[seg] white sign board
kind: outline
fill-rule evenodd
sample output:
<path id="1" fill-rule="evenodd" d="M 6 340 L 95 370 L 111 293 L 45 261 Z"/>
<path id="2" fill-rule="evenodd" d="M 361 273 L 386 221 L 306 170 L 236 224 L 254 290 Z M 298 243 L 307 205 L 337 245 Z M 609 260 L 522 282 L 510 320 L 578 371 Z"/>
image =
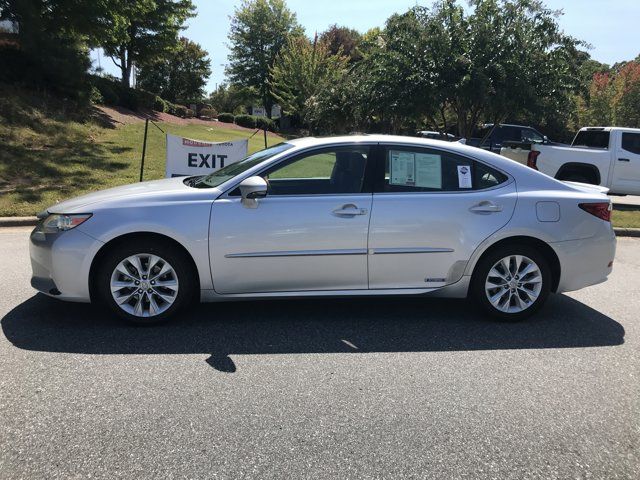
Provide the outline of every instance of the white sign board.
<path id="1" fill-rule="evenodd" d="M 263 107 L 254 107 L 256 106 L 252 107 L 252 115 L 256 116 L 265 117 L 266 115 L 266 109 Z"/>
<path id="2" fill-rule="evenodd" d="M 166 152 L 166 177 L 201 175 L 214 172 L 225 166 L 236 162 L 246 157 L 248 152 L 248 139 L 216 143 L 185 138 L 173 135 L 167 133 L 166 138 L 167 145 Z"/>

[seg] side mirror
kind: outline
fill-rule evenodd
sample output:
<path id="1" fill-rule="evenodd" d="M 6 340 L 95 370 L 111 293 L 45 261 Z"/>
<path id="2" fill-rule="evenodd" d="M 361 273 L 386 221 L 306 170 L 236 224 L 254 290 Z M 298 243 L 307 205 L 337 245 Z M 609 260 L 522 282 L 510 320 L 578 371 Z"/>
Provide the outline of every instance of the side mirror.
<path id="1" fill-rule="evenodd" d="M 257 199 L 266 197 L 268 188 L 267 182 L 261 176 L 252 176 L 242 181 L 239 185 L 242 198 L 242 204 L 249 208 L 257 208 Z"/>

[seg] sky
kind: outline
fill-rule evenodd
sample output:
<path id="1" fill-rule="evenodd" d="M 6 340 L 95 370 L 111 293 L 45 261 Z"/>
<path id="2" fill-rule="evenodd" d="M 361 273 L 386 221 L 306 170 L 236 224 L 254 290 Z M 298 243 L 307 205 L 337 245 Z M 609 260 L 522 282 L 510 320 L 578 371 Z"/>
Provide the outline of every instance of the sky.
<path id="1" fill-rule="evenodd" d="M 589 52 L 595 60 L 610 64 L 625 60 L 631 60 L 640 54 L 640 0 L 545 0 L 546 5 L 553 9 L 563 9 L 564 15 L 559 18 L 560 26 L 566 33 L 589 43 L 593 47 Z M 299 22 L 310 37 L 316 32 L 321 32 L 333 24 L 350 27 L 363 32 L 375 26 L 383 27 L 387 18 L 394 13 L 400 13 L 415 5 L 429 6 L 434 2 L 421 0 L 287 0 L 288 7 L 296 13 Z M 194 0 L 197 10 L 197 16 L 189 20 L 187 29 L 181 34 L 202 45 L 210 54 L 212 74 L 206 88 L 208 93 L 225 80 L 224 67 L 228 61 L 227 36 L 230 22 L 229 18 L 240 4 L 241 0 Z M 95 65 L 100 64 L 104 70 L 117 76 L 119 72 L 110 59 L 95 51 L 90 54 Z"/>

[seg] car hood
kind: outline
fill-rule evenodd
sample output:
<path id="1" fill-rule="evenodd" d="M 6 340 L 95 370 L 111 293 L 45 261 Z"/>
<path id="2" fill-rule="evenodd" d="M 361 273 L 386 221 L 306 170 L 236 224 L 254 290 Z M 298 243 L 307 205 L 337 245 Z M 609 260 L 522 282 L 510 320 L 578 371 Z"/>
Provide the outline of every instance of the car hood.
<path id="1" fill-rule="evenodd" d="M 91 209 L 99 205 L 123 201 L 129 203 L 135 203 L 138 199 L 143 201 L 152 199 L 163 200 L 169 200 L 174 198 L 178 195 L 201 195 L 205 191 L 192 188 L 184 184 L 184 177 L 171 178 L 137 183 L 108 189 L 91 193 L 60 202 L 46 209 L 50 213 L 90 213 Z M 209 188 L 209 197 L 213 191 Z"/>

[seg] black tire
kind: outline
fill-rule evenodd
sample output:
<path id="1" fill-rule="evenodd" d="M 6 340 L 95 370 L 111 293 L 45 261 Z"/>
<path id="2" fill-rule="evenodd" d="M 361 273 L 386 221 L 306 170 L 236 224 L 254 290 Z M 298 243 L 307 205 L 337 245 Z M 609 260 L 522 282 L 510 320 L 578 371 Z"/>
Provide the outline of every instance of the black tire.
<path id="1" fill-rule="evenodd" d="M 120 317 L 129 322 L 140 325 L 150 325 L 162 323 L 169 320 L 194 298 L 196 283 L 192 264 L 186 254 L 168 242 L 151 238 L 137 239 L 130 244 L 126 243 L 117 244 L 106 253 L 96 271 L 96 276 L 94 280 L 94 285 L 96 297 L 99 303 L 107 306 Z M 116 266 L 126 258 L 139 254 L 152 254 L 160 257 L 170 264 L 177 277 L 179 287 L 172 304 L 164 311 L 156 315 L 145 317 L 136 316 L 127 312 L 117 304 L 111 293 L 111 278 Z"/>
<path id="2" fill-rule="evenodd" d="M 545 256 L 530 245 L 515 244 L 505 245 L 490 251 L 482 257 L 476 266 L 473 274 L 470 292 L 472 298 L 482 309 L 488 315 L 496 319 L 506 321 L 519 321 L 528 318 L 537 312 L 544 304 L 550 292 L 552 278 L 549 264 Z M 497 308 L 490 302 L 485 289 L 485 283 L 493 266 L 502 259 L 514 255 L 528 257 L 538 266 L 542 280 L 541 288 L 536 300 L 523 310 L 515 313 L 506 312 Z"/>

